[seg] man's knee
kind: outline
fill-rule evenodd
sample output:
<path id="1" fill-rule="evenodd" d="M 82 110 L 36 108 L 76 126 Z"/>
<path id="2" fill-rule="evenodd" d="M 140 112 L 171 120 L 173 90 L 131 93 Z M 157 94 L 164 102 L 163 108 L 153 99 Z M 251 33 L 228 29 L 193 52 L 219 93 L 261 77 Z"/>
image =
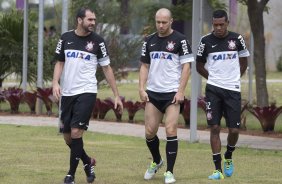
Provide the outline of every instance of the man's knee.
<path id="1" fill-rule="evenodd" d="M 166 135 L 169 137 L 178 135 L 177 134 L 177 123 L 168 123 L 167 121 L 165 128 L 166 126 Z"/>
<path id="2" fill-rule="evenodd" d="M 232 134 L 236 134 L 234 135 L 239 134 L 239 129 L 237 128 L 229 128 L 229 133 Z"/>
<path id="3" fill-rule="evenodd" d="M 72 128 L 71 131 L 71 138 L 74 139 L 81 138 L 83 134 L 84 130 L 82 129 L 76 128 Z"/>
<path id="4" fill-rule="evenodd" d="M 153 138 L 156 134 L 157 131 L 156 128 L 150 127 L 146 127 L 145 131 L 145 135 L 147 139 L 149 139 Z"/>
<path id="5" fill-rule="evenodd" d="M 220 126 L 216 125 L 213 125 L 210 127 L 210 131 L 212 135 L 219 135 L 220 131 Z"/>
<path id="6" fill-rule="evenodd" d="M 69 147 L 71 144 L 71 138 L 70 133 L 64 133 L 64 138 L 65 142 Z"/>

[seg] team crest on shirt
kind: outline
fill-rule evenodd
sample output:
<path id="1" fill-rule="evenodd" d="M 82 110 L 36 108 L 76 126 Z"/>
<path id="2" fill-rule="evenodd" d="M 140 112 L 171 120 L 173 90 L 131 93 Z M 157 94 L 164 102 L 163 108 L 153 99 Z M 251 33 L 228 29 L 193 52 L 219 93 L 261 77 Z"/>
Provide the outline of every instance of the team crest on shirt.
<path id="1" fill-rule="evenodd" d="M 174 50 L 174 45 L 176 44 L 172 41 L 168 41 L 166 48 L 169 52 L 170 51 Z"/>
<path id="2" fill-rule="evenodd" d="M 91 40 L 90 42 L 87 42 L 87 44 L 85 48 L 86 50 L 90 52 L 91 51 L 93 50 L 94 44 Z"/>
<path id="3" fill-rule="evenodd" d="M 228 43 L 228 48 L 231 50 L 235 50 L 236 48 L 236 42 L 233 40 L 228 41 L 229 45 Z"/>

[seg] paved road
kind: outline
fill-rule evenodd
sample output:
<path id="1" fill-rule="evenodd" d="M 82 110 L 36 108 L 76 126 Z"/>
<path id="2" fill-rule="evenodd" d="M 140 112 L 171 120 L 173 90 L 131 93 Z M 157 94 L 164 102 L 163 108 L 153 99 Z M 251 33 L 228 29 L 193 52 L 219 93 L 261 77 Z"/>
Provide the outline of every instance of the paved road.
<path id="1" fill-rule="evenodd" d="M 120 135 L 125 135 L 137 137 L 144 137 L 144 125 L 125 123 L 110 122 L 91 120 L 89 128 L 89 131 L 96 132 L 111 134 Z M 23 116 L 16 115 L 12 116 L 2 115 L 4 116 L 0 116 L 0 124 L 28 125 L 33 126 L 54 126 L 54 127 L 58 126 L 58 118 L 52 117 Z M 237 146 L 241 147 L 245 147 L 259 149 L 282 150 L 282 138 L 271 138 L 255 136 L 247 135 L 240 135 L 240 137 Z M 203 143 L 209 143 L 209 131 L 202 131 L 198 130 L 197 132 L 198 142 Z M 185 140 L 189 141 L 190 137 L 190 133 L 189 129 L 178 129 L 178 138 L 181 140 Z M 164 127 L 160 127 L 158 135 L 160 139 L 166 139 Z M 226 145 L 226 141 L 227 135 L 226 133 L 221 133 L 222 145 Z"/>

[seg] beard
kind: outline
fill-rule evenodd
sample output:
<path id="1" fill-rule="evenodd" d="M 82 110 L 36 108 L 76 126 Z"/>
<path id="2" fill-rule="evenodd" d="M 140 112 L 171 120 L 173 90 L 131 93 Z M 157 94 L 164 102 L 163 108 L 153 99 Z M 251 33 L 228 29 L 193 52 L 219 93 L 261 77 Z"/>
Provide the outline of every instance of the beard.
<path id="1" fill-rule="evenodd" d="M 160 36 L 165 36 L 169 35 L 170 31 L 169 29 L 158 29 L 158 32 Z"/>
<path id="2" fill-rule="evenodd" d="M 225 35 L 229 32 L 226 30 L 222 30 L 224 31 L 214 31 L 215 36 L 220 37 L 225 37 Z"/>
<path id="3" fill-rule="evenodd" d="M 83 23 L 82 27 L 85 33 L 89 33 L 94 31 L 94 25 L 84 25 Z"/>

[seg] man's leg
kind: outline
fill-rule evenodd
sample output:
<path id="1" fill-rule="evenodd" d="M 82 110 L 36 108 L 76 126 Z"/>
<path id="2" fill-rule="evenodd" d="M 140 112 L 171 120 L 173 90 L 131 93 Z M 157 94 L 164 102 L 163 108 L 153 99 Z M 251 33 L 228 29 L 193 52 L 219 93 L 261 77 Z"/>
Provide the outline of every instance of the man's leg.
<path id="1" fill-rule="evenodd" d="M 238 140 L 239 134 L 239 129 L 237 128 L 229 128 L 229 131 L 227 139 L 227 149 L 224 155 L 224 172 L 227 177 L 231 177 L 234 171 L 234 167 L 232 158 L 232 154 L 235 149 L 236 144 Z"/>
<path id="2" fill-rule="evenodd" d="M 220 126 L 220 122 L 223 115 L 222 98 L 222 89 L 219 88 L 208 84 L 206 86 L 206 110 L 207 122 L 210 127 L 210 143 L 212 152 L 212 156 L 215 167 L 215 171 L 208 178 L 213 180 L 217 180 L 224 179 L 224 177 L 222 173 L 221 160 L 222 160 L 221 155 L 221 148 L 220 131 L 221 127 Z"/>
<path id="3" fill-rule="evenodd" d="M 235 149 L 239 136 L 239 132 L 241 117 L 241 96 L 240 92 L 230 91 L 226 90 L 224 104 L 224 112 L 226 120 L 226 126 L 227 126 L 229 130 L 227 140 L 227 149 L 224 155 L 224 172 L 227 177 L 231 177 L 234 171 L 234 167 L 232 158 L 232 154 Z"/>
<path id="4" fill-rule="evenodd" d="M 221 148 L 220 131 L 220 126 L 218 125 L 211 125 L 210 130 L 210 143 L 213 155 L 213 162 L 214 160 L 215 169 L 221 172 L 222 172 L 221 161 Z"/>
<path id="5" fill-rule="evenodd" d="M 178 105 L 172 104 L 173 105 L 169 105 L 166 110 L 166 119 L 165 123 L 167 139 L 166 147 L 167 167 L 166 171 L 164 174 L 165 183 L 173 183 L 176 181 L 174 177 L 173 172 L 174 167 L 178 151 L 178 147 L 177 128 L 178 121 L 179 115 L 180 107 L 179 103 Z"/>
<path id="6" fill-rule="evenodd" d="M 86 164 L 90 164 L 91 160 L 91 159 L 87 154 L 84 149 L 83 147 L 82 156 L 81 154 L 81 159 L 84 165 Z M 64 138 L 65 142 L 70 149 L 71 149 L 71 139 L 72 141 L 70 133 L 64 133 Z"/>
<path id="7" fill-rule="evenodd" d="M 177 131 L 177 127 L 179 115 L 180 107 L 179 105 L 173 105 L 175 104 L 168 106 L 166 110 L 166 119 L 165 123 L 167 139 L 166 147 L 167 165 L 167 171 L 170 171 L 172 174 L 177 155 L 178 147 Z"/>
<path id="8" fill-rule="evenodd" d="M 215 166 L 215 170 L 212 175 L 211 174 L 208 178 L 213 180 L 217 180 L 224 179 L 224 177 L 222 173 L 222 169 L 221 162 L 222 158 L 221 157 L 221 148 L 220 131 L 220 126 L 218 125 L 211 125 L 210 132 L 210 143 L 213 155 L 213 161 Z"/>
<path id="9" fill-rule="evenodd" d="M 227 139 L 227 150 L 224 155 L 225 157 L 225 159 L 232 159 L 232 154 L 235 149 L 235 147 L 237 143 L 239 136 L 239 129 L 237 128 L 229 128 L 229 131 Z"/>
<path id="10" fill-rule="evenodd" d="M 85 130 L 87 130 L 91 116 L 92 111 L 96 100 L 96 94 L 90 93 L 86 93 L 79 95 L 73 108 L 73 115 L 72 120 L 73 124 L 72 133 L 72 145 L 73 146 L 73 141 L 77 140 L 76 141 L 80 144 L 77 144 L 77 150 L 76 154 L 80 153 L 80 158 L 83 162 L 84 166 L 84 170 L 86 175 L 86 179 L 88 183 L 92 183 L 93 182 L 95 178 L 94 167 L 95 163 L 95 159 L 91 158 L 88 156 L 83 148 L 83 142 L 82 135 Z M 72 150 L 74 148 L 72 147 L 71 147 Z M 81 145 L 80 147 L 78 146 Z"/>
<path id="11" fill-rule="evenodd" d="M 70 156 L 70 166 L 69 170 L 68 175 L 75 176 L 75 174 L 79 161 L 81 158 L 83 150 L 83 143 L 82 136 L 84 131 L 83 129 L 73 128 L 71 130 L 71 140 L 70 149 L 71 147 Z"/>
<path id="12" fill-rule="evenodd" d="M 146 143 L 149 150 L 153 158 L 153 160 L 150 166 L 147 170 L 144 176 L 144 179 L 151 179 L 154 175 L 157 170 L 161 167 L 162 163 L 161 157 L 159 149 L 159 140 L 157 135 L 156 135 L 158 130 L 159 124 L 162 121 L 163 115 L 152 103 L 148 102 L 146 105 L 145 110 L 145 131 Z"/>

